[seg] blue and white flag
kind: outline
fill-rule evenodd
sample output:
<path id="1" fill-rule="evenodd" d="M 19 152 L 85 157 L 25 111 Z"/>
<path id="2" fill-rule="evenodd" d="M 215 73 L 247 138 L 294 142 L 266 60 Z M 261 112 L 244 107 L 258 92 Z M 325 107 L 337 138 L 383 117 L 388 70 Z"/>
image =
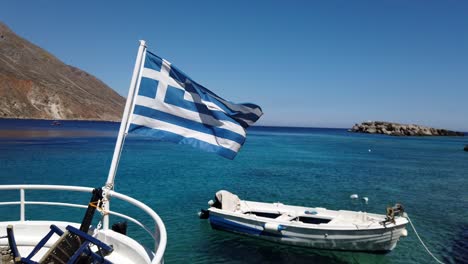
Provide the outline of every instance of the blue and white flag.
<path id="1" fill-rule="evenodd" d="M 235 104 L 223 99 L 196 82 L 165 60 L 146 50 L 143 69 L 140 76 L 138 91 L 136 95 L 134 109 L 130 121 L 129 132 L 151 136 L 157 139 L 182 144 L 188 144 L 206 151 L 214 152 L 226 158 L 233 159 L 245 141 L 247 127 L 255 123 L 263 113 L 259 106 L 252 104 Z"/>

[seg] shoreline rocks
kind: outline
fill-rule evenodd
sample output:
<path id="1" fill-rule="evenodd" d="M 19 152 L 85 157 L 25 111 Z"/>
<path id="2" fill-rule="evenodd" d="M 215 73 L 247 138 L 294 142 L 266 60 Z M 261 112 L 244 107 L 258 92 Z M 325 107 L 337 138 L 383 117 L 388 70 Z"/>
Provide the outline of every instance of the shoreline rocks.
<path id="1" fill-rule="evenodd" d="M 356 124 L 348 131 L 353 132 L 361 133 L 378 134 L 383 134 L 393 136 L 464 136 L 464 132 L 449 131 L 451 130 L 433 128 L 412 124 L 402 124 L 389 122 L 379 121 L 370 121 L 368 122 L 364 122 L 360 124 Z M 465 146 L 465 150 L 467 150 Z"/>

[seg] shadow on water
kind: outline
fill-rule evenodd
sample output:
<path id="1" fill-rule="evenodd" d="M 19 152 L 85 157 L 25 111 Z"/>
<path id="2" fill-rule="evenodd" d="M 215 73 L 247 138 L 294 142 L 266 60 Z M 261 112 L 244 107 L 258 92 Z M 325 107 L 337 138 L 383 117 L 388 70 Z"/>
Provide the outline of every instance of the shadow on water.
<path id="1" fill-rule="evenodd" d="M 383 255 L 367 253 L 321 250 L 293 246 L 280 244 L 264 240 L 217 230 L 207 230 L 209 238 L 207 240 L 200 243 L 200 247 L 208 251 L 211 256 L 216 255 L 217 260 L 227 263 L 333 263 L 337 264 L 346 263 L 389 263 Z"/>
<path id="2" fill-rule="evenodd" d="M 451 252 L 452 257 L 445 256 L 443 260 L 446 263 L 468 263 L 468 225 L 463 225 L 458 233 L 459 235 L 452 243 L 452 254 Z"/>

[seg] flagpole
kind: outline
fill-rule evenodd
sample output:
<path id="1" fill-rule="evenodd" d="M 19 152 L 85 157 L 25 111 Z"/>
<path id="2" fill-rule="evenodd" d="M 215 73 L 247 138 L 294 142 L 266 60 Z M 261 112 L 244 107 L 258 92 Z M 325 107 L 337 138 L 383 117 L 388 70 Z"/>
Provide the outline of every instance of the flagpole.
<path id="1" fill-rule="evenodd" d="M 118 135 L 108 176 L 105 186 L 103 188 L 103 197 L 102 206 L 104 207 L 104 211 L 108 212 L 110 207 L 109 205 L 108 192 L 114 189 L 114 182 L 122 150 L 123 144 L 125 140 L 127 128 L 129 124 L 129 120 L 131 115 L 130 111 L 133 109 L 133 106 L 139 78 L 141 74 L 141 71 L 143 63 L 143 59 L 146 49 L 146 43 L 144 40 L 140 40 L 140 45 L 138 51 L 133 73 L 131 81 L 124 111 Z M 103 220 L 103 225 L 104 229 L 108 229 L 109 225 L 108 214 L 105 214 Z"/>

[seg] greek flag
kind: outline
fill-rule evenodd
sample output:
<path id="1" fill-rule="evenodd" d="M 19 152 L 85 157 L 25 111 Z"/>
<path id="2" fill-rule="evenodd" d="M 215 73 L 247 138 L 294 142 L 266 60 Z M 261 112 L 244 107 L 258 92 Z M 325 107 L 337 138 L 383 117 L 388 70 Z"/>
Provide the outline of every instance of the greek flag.
<path id="1" fill-rule="evenodd" d="M 210 152 L 214 152 L 226 158 L 233 159 L 245 141 L 246 137 L 246 128 L 256 122 L 263 113 L 259 106 L 252 104 L 235 104 L 223 99 L 196 82 L 165 60 L 146 50 L 144 64 L 141 72 L 132 115 L 128 132 L 141 134 L 150 136 L 160 140 L 183 144 L 187 144 Z"/>

